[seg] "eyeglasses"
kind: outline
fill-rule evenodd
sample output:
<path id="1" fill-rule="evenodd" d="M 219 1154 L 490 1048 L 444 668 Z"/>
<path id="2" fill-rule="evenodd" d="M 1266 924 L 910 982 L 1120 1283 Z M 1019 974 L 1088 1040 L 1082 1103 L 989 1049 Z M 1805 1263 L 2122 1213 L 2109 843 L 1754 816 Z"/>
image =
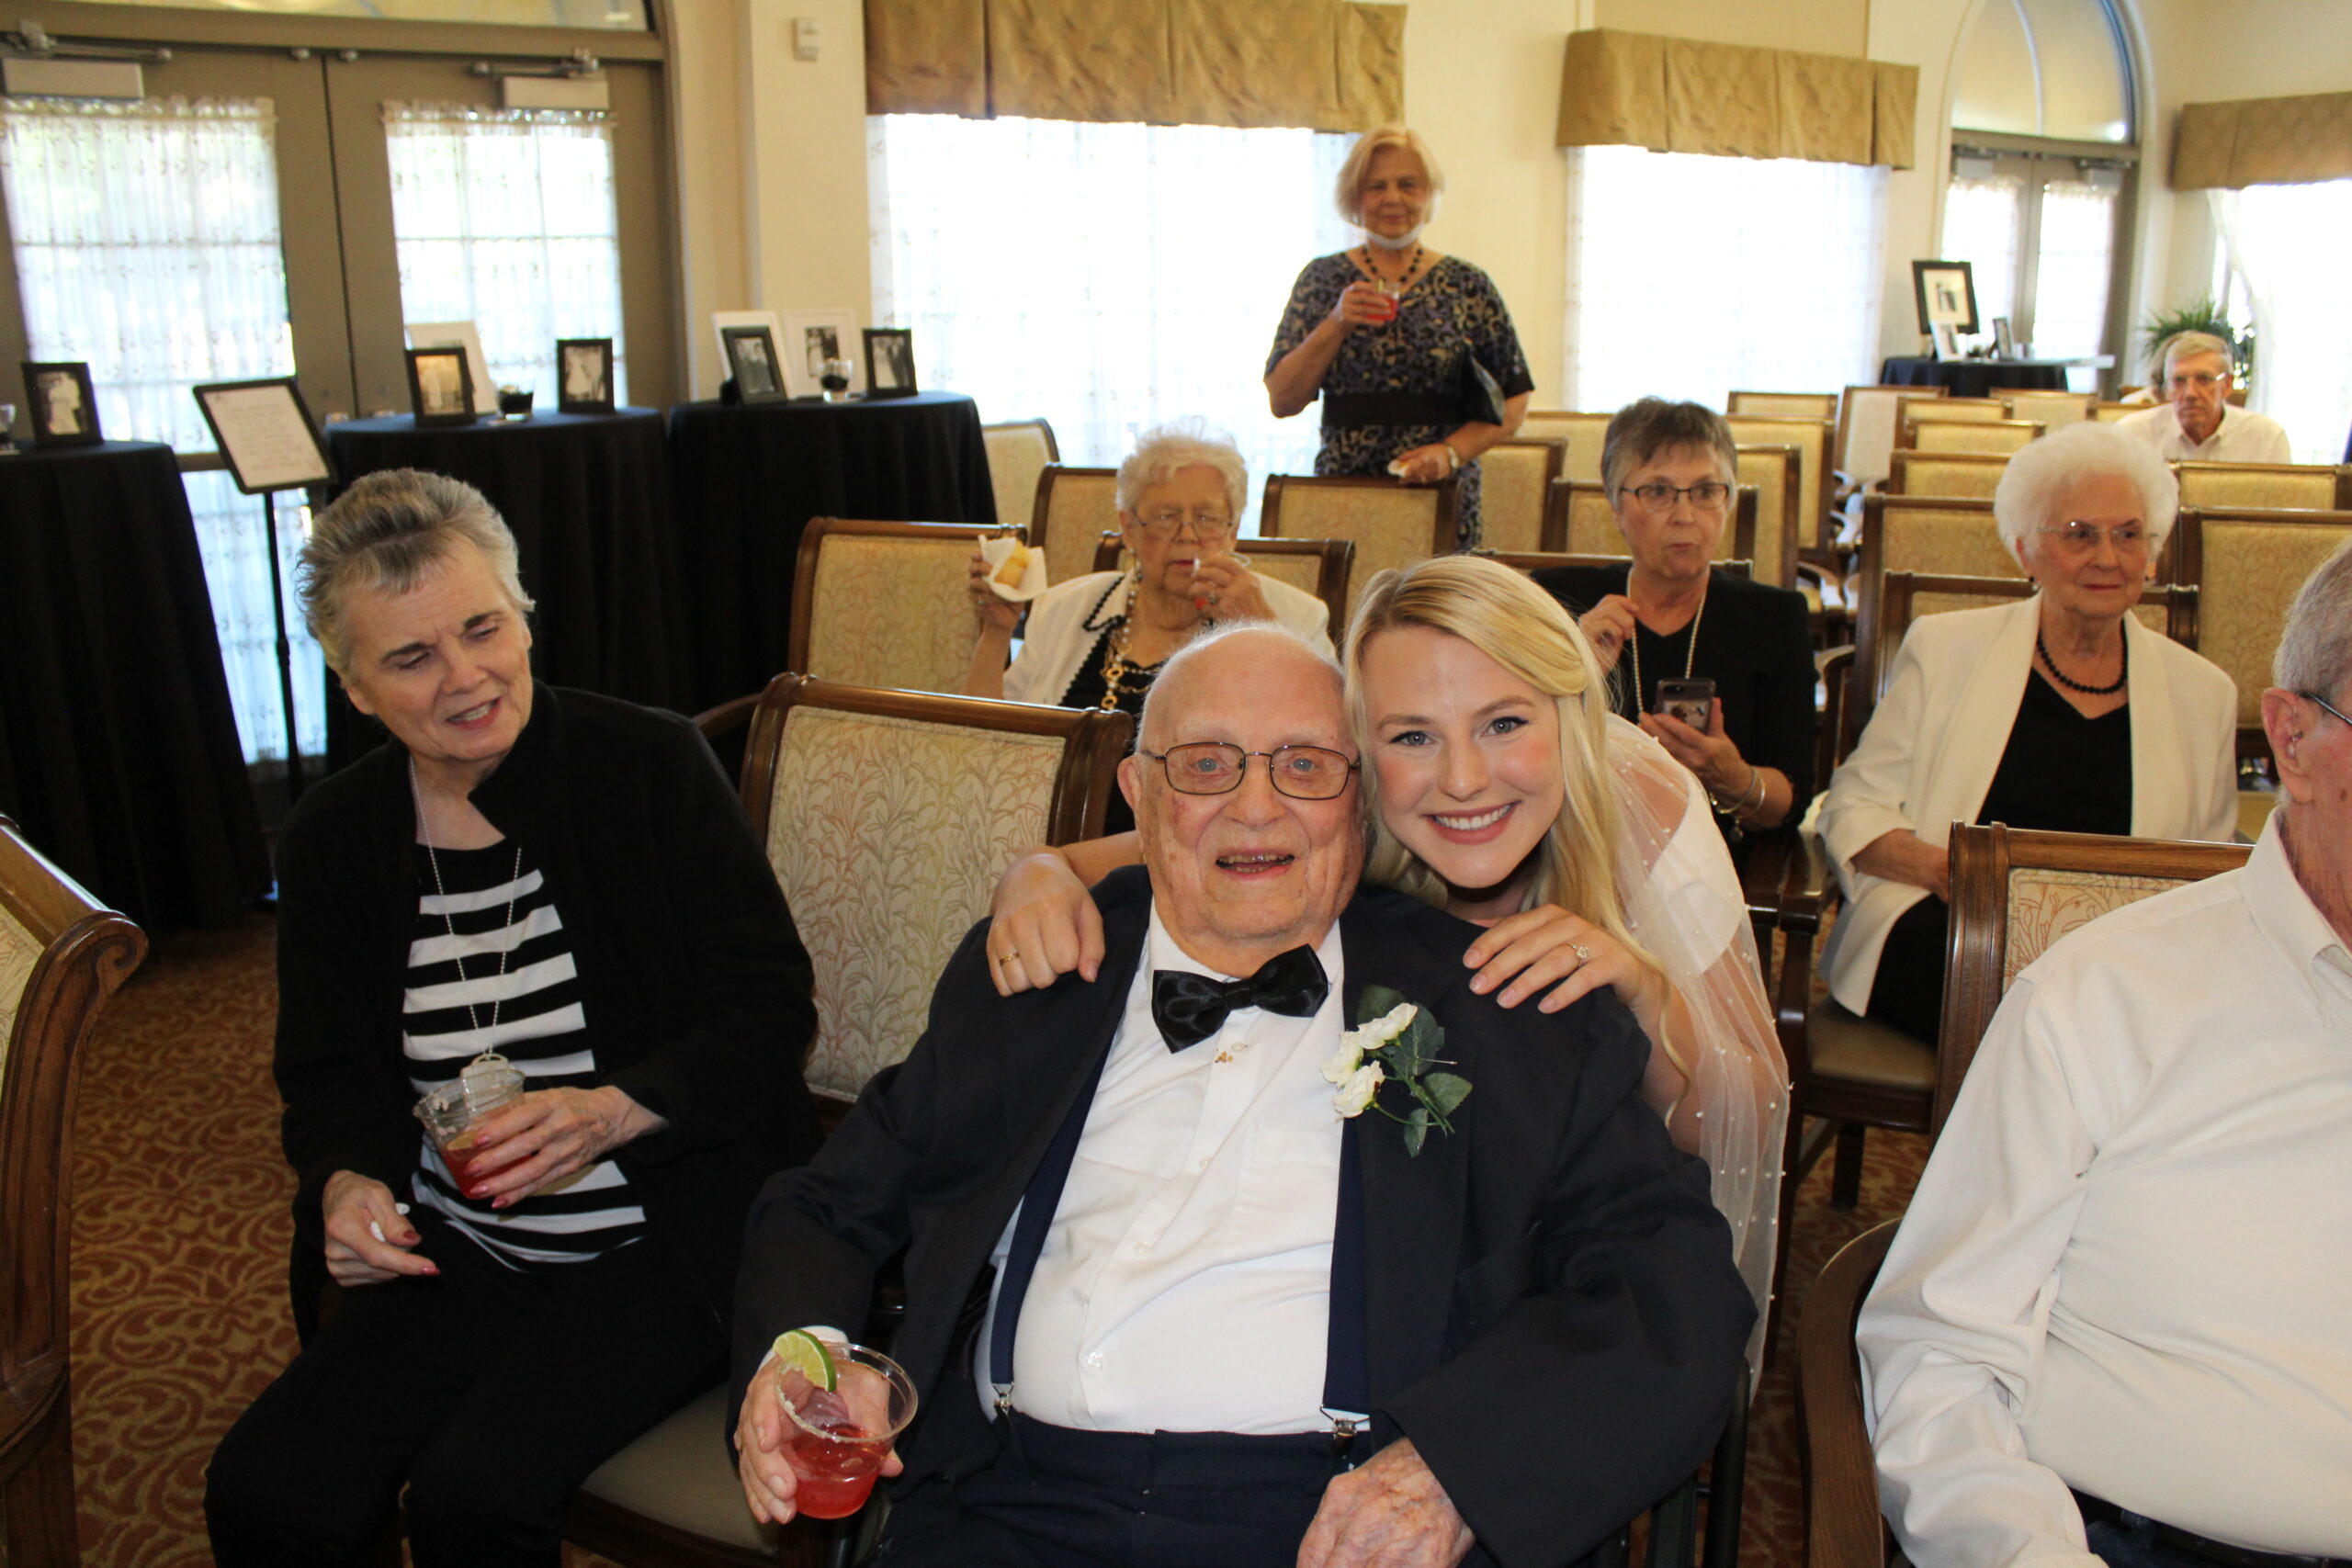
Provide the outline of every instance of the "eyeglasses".
<path id="1" fill-rule="evenodd" d="M 2105 525 L 2073 520 L 2064 525 L 2037 525 L 2037 532 L 2056 537 L 2070 553 L 2086 554 L 2094 551 L 2102 539 L 2110 544 L 2118 556 L 2143 555 L 2149 543 L 2143 525 L 2135 521 Z"/>
<path id="2" fill-rule="evenodd" d="M 1279 793 L 1300 799 L 1330 799 L 1342 794 L 1360 764 L 1336 750 L 1313 746 L 1289 745 L 1269 751 L 1250 751 L 1228 742 L 1182 743 L 1162 753 L 1138 748 L 1138 754 L 1161 761 L 1169 784 L 1182 794 L 1211 795 L 1232 792 L 1241 784 L 1250 757 L 1265 757 L 1270 781 Z"/>
<path id="3" fill-rule="evenodd" d="M 1722 511 L 1730 497 L 1731 486 L 1721 481 L 1711 480 L 1686 487 L 1676 487 L 1660 481 L 1619 489 L 1620 495 L 1632 494 L 1645 509 L 1655 512 L 1668 510 L 1680 496 L 1688 495 L 1696 510 L 1711 513 Z"/>
<path id="4" fill-rule="evenodd" d="M 2324 697 L 2315 693 L 2305 692 L 2299 694 L 2318 705 L 2348 727 L 2352 727 L 2352 718 L 2348 718 Z"/>
<path id="5" fill-rule="evenodd" d="M 1204 510 L 1188 512 L 1176 508 L 1160 508 L 1147 513 L 1136 513 L 1136 520 L 1148 532 L 1158 537 L 1171 537 L 1189 524 L 1196 537 L 1206 539 L 1223 536 L 1234 528 L 1234 520 L 1219 512 Z"/>
<path id="6" fill-rule="evenodd" d="M 2212 373 L 2176 373 L 2169 378 L 2169 385 L 2176 389 L 2192 385 L 2201 389 L 2211 389 L 2227 376 Z"/>

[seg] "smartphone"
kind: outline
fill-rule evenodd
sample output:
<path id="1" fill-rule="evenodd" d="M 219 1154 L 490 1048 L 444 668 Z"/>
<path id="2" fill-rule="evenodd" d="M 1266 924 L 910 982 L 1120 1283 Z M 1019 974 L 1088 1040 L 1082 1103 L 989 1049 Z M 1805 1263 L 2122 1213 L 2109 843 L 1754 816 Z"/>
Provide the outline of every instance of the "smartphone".
<path id="1" fill-rule="evenodd" d="M 1673 716 L 1694 728 L 1704 731 L 1709 728 L 1713 705 L 1716 694 L 1716 682 L 1711 678 L 1678 678 L 1661 677 L 1657 682 L 1655 711 Z"/>

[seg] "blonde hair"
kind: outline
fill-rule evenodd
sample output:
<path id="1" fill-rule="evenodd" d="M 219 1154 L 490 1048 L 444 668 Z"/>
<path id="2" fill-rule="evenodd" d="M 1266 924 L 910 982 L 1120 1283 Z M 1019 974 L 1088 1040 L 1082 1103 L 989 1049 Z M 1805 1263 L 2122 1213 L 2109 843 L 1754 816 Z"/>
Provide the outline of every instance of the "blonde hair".
<path id="1" fill-rule="evenodd" d="M 1404 124 L 1393 123 L 1377 126 L 1363 134 L 1343 163 L 1335 180 L 1335 209 L 1345 223 L 1361 226 L 1362 195 L 1373 159 L 1380 151 L 1391 149 L 1405 152 L 1419 163 L 1432 199 L 1427 216 L 1433 220 L 1445 188 L 1445 177 L 1425 140 Z"/>
<path id="2" fill-rule="evenodd" d="M 1489 558 L 1459 555 L 1436 558 L 1376 574 L 1352 613 L 1345 653 L 1351 724 L 1367 764 L 1360 774 L 1374 837 L 1364 875 L 1443 908 L 1449 892 L 1444 879 L 1387 830 L 1379 815 L 1377 769 L 1368 763 L 1374 746 L 1363 665 L 1363 649 L 1375 636 L 1419 626 L 1457 637 L 1555 702 L 1557 711 L 1564 808 L 1536 846 L 1536 868 L 1522 907 L 1550 903 L 1573 911 L 1641 953 L 1627 927 L 1614 871 L 1614 849 L 1622 840 L 1621 811 L 1608 758 L 1608 705 L 1602 673 L 1589 644 L 1560 604 L 1521 573 Z"/>

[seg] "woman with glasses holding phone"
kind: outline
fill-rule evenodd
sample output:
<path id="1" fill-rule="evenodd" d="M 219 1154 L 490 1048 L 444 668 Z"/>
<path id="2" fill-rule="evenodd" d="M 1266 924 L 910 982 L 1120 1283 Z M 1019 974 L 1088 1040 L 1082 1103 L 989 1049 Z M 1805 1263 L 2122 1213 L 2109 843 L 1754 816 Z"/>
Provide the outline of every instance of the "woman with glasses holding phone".
<path id="1" fill-rule="evenodd" d="M 1116 488 L 1121 532 L 1136 564 L 1126 572 L 1096 572 L 1051 586 L 1030 605 L 1023 649 L 1008 665 L 1011 638 L 1023 607 L 991 587 L 991 567 L 978 551 L 972 557 L 970 592 L 980 628 L 961 692 L 968 695 L 1139 714 L 1144 694 L 1165 660 L 1203 627 L 1223 620 L 1276 620 L 1329 652 L 1328 608 L 1314 594 L 1255 575 L 1235 549 L 1239 517 L 1247 496 L 1247 466 L 1230 437 L 1196 422 L 1183 420 L 1145 433 L 1119 469 Z M 1125 800 L 1114 794 L 1110 831 L 1133 827 Z"/>
<path id="2" fill-rule="evenodd" d="M 2015 604 L 1926 616 L 1907 630 L 1890 683 L 1852 754 L 1832 778 L 1818 825 L 1849 899 L 1824 952 L 1833 999 L 1932 1043 L 1939 1032 L 1945 960 L 1949 825 L 1955 820 L 2041 829 L 2227 841 L 2236 831 L 2234 683 L 2217 666 L 2141 623 L 2132 614 L 2176 517 L 2177 491 L 2165 465 L 2146 444 L 2112 425 L 2082 423 L 2038 439 L 2010 459 L 1993 501 L 1999 532 L 2039 592 Z"/>
<path id="3" fill-rule="evenodd" d="M 1698 777 L 1731 840 L 1801 818 L 1814 790 L 1815 676 L 1805 602 L 1799 593 L 1724 573 L 1713 562 L 1736 497 L 1737 450 L 1724 420 L 1702 405 L 1649 398 L 1622 409 L 1607 428 L 1602 455 L 1603 482 L 1630 557 L 1623 566 L 1548 568 L 1535 580 L 1571 608 L 1611 680 L 1614 711 L 1647 732 Z"/>

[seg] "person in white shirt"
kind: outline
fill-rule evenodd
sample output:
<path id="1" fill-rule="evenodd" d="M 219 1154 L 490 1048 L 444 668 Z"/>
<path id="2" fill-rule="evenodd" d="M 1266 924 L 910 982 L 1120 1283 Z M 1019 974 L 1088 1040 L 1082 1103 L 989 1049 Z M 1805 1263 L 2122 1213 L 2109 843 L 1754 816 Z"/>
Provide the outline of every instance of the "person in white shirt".
<path id="1" fill-rule="evenodd" d="M 2233 383 L 2229 344 L 2211 333 L 2189 332 L 2177 334 L 2167 343 L 2163 357 L 2165 403 L 2116 421 L 2116 427 L 2148 442 L 2165 460 L 2284 464 L 2293 460 L 2287 431 L 2275 419 L 2229 404 Z"/>
<path id="2" fill-rule="evenodd" d="M 2352 544 L 2315 570 L 2292 604 L 2262 710 L 2284 797 L 2245 867 L 2117 910 L 2064 939 L 2018 977 L 1998 1010 L 1859 1322 L 1883 1509 L 1917 1568 L 2033 1563 L 2038 1568 L 2188 1568 L 2327 1564 L 2352 1557 Z"/>
<path id="3" fill-rule="evenodd" d="M 906 1313 L 893 1352 L 920 1393 L 882 1549 L 895 1568 L 1144 1562 L 1268 1568 L 1545 1562 L 1578 1557 L 1691 1472 L 1728 1415 L 1754 1311 L 1701 1160 L 1679 1154 L 1639 1093 L 1650 1047 L 1633 1014 L 1605 986 L 1550 1015 L 1473 992 L 1462 956 L 1480 930 L 1405 894 L 1356 888 L 1363 853 L 1361 789 L 1337 666 L 1295 633 L 1261 624 L 1210 631 L 1173 655 L 1147 699 L 1140 748 L 1121 765 L 1145 859 L 1098 886 L 1106 945 L 1098 975 L 1000 996 L 983 922 L 942 975 L 927 1032 L 902 1065 L 880 1073 L 814 1162 L 772 1179 L 750 1223 L 735 1304 L 739 1472 L 755 1518 L 789 1518 L 799 1485 L 779 1444 L 774 1335 L 863 1322 L 876 1267 L 904 1247 Z M 1384 1081 L 1342 1032 L 1409 1007 L 1442 1028 L 1442 1078 L 1406 1063 Z M 1415 1129 L 1416 1081 L 1450 1102 Z"/>

